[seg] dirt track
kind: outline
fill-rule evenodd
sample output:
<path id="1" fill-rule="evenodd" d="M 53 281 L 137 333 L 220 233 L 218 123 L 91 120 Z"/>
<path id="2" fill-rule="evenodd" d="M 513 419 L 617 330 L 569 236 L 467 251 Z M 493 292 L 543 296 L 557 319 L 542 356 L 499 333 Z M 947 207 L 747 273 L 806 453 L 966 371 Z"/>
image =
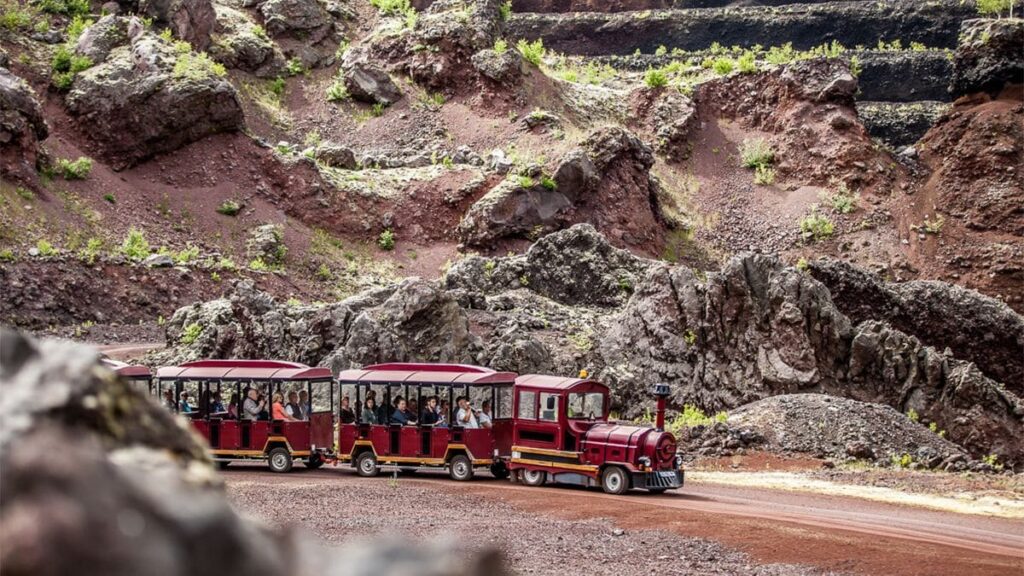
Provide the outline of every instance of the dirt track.
<path id="1" fill-rule="evenodd" d="M 1024 569 L 1024 522 L 953 514 L 847 498 L 691 483 L 680 492 L 654 496 L 639 493 L 617 498 L 597 491 L 558 487 L 532 488 L 483 477 L 465 485 L 448 481 L 445 476 L 422 473 L 414 478 L 400 478 L 401 485 L 452 496 L 461 494 L 505 504 L 534 517 L 576 521 L 606 520 L 627 531 L 658 529 L 678 535 L 710 539 L 750 555 L 753 562 L 810 565 L 827 570 L 868 574 L 1020 574 Z M 362 479 L 347 469 L 297 470 L 288 476 L 278 476 L 249 467 L 228 470 L 224 476 L 231 488 L 256 485 L 300 487 L 332 481 L 350 500 L 359 484 L 386 485 L 388 478 Z M 288 518 L 295 523 L 307 524 L 302 518 Z M 267 519 L 282 520 L 278 514 Z M 517 546 L 513 537 L 508 546 Z"/>

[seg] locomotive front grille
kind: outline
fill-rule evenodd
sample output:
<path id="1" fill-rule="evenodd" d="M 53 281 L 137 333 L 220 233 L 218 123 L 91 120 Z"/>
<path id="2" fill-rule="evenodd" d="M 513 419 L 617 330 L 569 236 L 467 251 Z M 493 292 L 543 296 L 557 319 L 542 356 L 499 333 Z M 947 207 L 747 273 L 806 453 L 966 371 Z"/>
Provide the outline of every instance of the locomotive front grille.
<path id="1" fill-rule="evenodd" d="M 681 470 L 663 470 L 661 471 L 654 471 L 638 474 L 639 478 L 634 477 L 634 486 L 641 488 L 665 488 L 665 489 L 682 487 L 684 478 Z"/>

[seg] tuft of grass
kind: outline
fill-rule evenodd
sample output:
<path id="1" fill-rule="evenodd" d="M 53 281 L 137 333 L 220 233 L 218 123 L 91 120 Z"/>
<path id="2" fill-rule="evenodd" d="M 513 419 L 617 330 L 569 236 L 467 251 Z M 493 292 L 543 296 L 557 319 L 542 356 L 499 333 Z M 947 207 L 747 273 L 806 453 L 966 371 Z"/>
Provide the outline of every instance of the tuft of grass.
<path id="1" fill-rule="evenodd" d="M 668 77 L 665 71 L 662 69 L 649 68 L 644 75 L 644 83 L 649 88 L 655 89 L 667 86 L 668 82 Z"/>
<path id="2" fill-rule="evenodd" d="M 495 42 L 493 48 L 494 51 L 499 54 L 503 54 L 507 52 L 508 48 L 508 45 L 506 40 L 502 38 L 495 39 Z"/>
<path id="3" fill-rule="evenodd" d="M 834 225 L 830 219 L 825 215 L 817 213 L 816 206 L 811 213 L 800 220 L 799 226 L 803 238 L 808 241 L 820 241 L 831 237 L 834 232 Z"/>
<path id="4" fill-rule="evenodd" d="M 341 79 L 336 79 L 328 88 L 326 92 L 326 97 L 329 102 L 338 103 L 349 100 L 350 95 L 344 83 Z"/>
<path id="5" fill-rule="evenodd" d="M 297 58 L 291 58 L 286 64 L 286 72 L 291 76 L 295 76 L 303 74 L 306 70 L 301 61 Z"/>
<path id="6" fill-rule="evenodd" d="M 370 111 L 371 116 L 375 117 L 379 117 L 383 115 L 386 108 L 386 104 L 378 102 L 373 104 Z"/>
<path id="7" fill-rule="evenodd" d="M 511 0 L 507 0 L 500 5 L 499 6 L 499 14 L 501 21 L 507 21 L 510 19 L 512 12 L 512 4 Z"/>
<path id="8" fill-rule="evenodd" d="M 206 52 L 197 53 L 191 50 L 191 45 L 184 41 L 175 41 L 173 45 L 176 53 L 176 59 L 171 75 L 176 79 L 187 81 L 201 81 L 216 77 L 224 77 L 228 73 L 223 65 L 212 60 Z"/>
<path id="9" fill-rule="evenodd" d="M 149 244 L 142 231 L 132 226 L 122 243 L 120 249 L 121 253 L 128 259 L 136 261 L 140 261 L 148 257 L 151 253 Z"/>
<path id="10" fill-rule="evenodd" d="M 839 187 L 837 191 L 829 195 L 825 195 L 825 199 L 831 206 L 833 212 L 840 214 L 849 214 L 857 209 L 859 201 L 859 194 L 853 193 L 843 182 Z"/>
<path id="11" fill-rule="evenodd" d="M 519 176 L 518 183 L 521 188 L 530 188 L 534 186 L 535 182 L 532 177 L 524 175 Z"/>
<path id="12" fill-rule="evenodd" d="M 236 216 L 240 211 L 242 207 L 240 203 L 232 199 L 228 199 L 221 203 L 216 210 L 220 214 L 228 216 Z"/>
<path id="13" fill-rule="evenodd" d="M 202 325 L 195 323 L 190 323 L 184 327 L 180 338 L 180 342 L 185 345 L 192 345 L 199 337 L 203 331 Z"/>
<path id="14" fill-rule="evenodd" d="M 392 16 L 403 15 L 413 9 L 410 4 L 410 0 L 370 0 L 370 4 L 378 10 L 383 16 Z"/>
<path id="15" fill-rule="evenodd" d="M 91 14 L 91 8 L 89 0 L 35 0 L 33 3 L 39 10 L 46 13 L 62 15 L 73 17 L 76 16 L 85 16 Z"/>
<path id="16" fill-rule="evenodd" d="M 533 42 L 529 42 L 522 38 L 517 44 L 517 48 L 524 58 L 529 62 L 535 66 L 540 66 L 546 53 L 546 51 L 543 45 L 543 40 L 539 39 Z"/>
<path id="17" fill-rule="evenodd" d="M 44 239 L 37 240 L 36 246 L 35 246 L 39 253 L 39 256 L 46 257 L 53 256 L 57 254 L 57 249 L 48 241 Z"/>
<path id="18" fill-rule="evenodd" d="M 396 237 L 392 230 L 386 229 L 380 233 L 377 242 L 378 246 L 383 250 L 390 251 L 394 249 L 396 241 Z"/>
<path id="19" fill-rule="evenodd" d="M 758 185 L 762 185 L 766 186 L 774 183 L 776 174 L 774 168 L 767 165 L 760 164 L 755 167 L 754 183 Z"/>
<path id="20" fill-rule="evenodd" d="M 992 16 L 1001 17 L 1005 10 L 1011 18 L 1012 14 L 1014 0 L 976 0 L 976 8 L 978 13 L 985 16 Z"/>
<path id="21" fill-rule="evenodd" d="M 743 167 L 755 169 L 760 166 L 767 166 L 773 163 L 774 159 L 774 153 L 767 141 L 762 138 L 745 139 L 739 148 L 741 163 Z"/>
<path id="22" fill-rule="evenodd" d="M 116 204 L 116 199 L 114 195 L 110 193 L 108 193 L 103 196 L 104 200 L 111 204 Z"/>
<path id="23" fill-rule="evenodd" d="M 89 176 L 92 166 L 92 160 L 86 157 L 80 157 L 76 160 L 58 159 L 57 166 L 58 173 L 66 180 L 84 180 Z"/>
<path id="24" fill-rule="evenodd" d="M 734 70 L 735 65 L 732 59 L 727 57 L 718 57 L 712 63 L 711 67 L 717 75 L 726 76 Z"/>
<path id="25" fill-rule="evenodd" d="M 553 191 L 557 189 L 557 184 L 554 179 L 549 176 L 543 175 L 540 180 L 541 186 L 548 190 Z"/>
<path id="26" fill-rule="evenodd" d="M 17 258 L 12 249 L 6 248 L 0 250 L 0 262 L 13 262 L 17 260 Z M 2 23 L 1 19 L 0 23 Z"/>

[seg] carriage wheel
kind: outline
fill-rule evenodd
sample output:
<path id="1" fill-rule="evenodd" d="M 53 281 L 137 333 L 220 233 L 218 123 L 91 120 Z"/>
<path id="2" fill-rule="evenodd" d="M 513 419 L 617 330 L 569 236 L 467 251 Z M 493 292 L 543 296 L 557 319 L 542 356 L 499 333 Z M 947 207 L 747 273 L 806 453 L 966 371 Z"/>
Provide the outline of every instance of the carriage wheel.
<path id="1" fill-rule="evenodd" d="M 541 486 L 545 484 L 546 480 L 546 472 L 538 470 L 529 469 L 525 469 L 520 472 L 520 477 L 523 483 L 529 486 Z"/>
<path id="2" fill-rule="evenodd" d="M 507 467 L 504 462 L 494 462 L 490 467 L 490 471 L 493 476 L 497 479 L 501 480 L 509 478 L 509 471 Z"/>
<path id="3" fill-rule="evenodd" d="M 602 476 L 601 482 L 602 488 L 606 493 L 620 495 L 625 493 L 629 488 L 628 478 L 624 470 L 616 466 L 613 466 L 606 469 Z"/>
<path id="4" fill-rule="evenodd" d="M 357 471 L 360 476 L 369 477 L 377 476 L 380 470 L 377 463 L 377 458 L 373 452 L 366 451 L 359 455 L 356 461 Z"/>
<path id="5" fill-rule="evenodd" d="M 466 481 L 472 479 L 474 474 L 472 464 L 468 457 L 460 454 L 452 458 L 450 465 L 450 475 L 453 480 L 462 481 Z"/>
<path id="6" fill-rule="evenodd" d="M 278 447 L 273 449 L 269 452 L 268 461 L 269 467 L 273 472 L 284 473 L 288 472 L 292 469 L 293 461 L 292 456 L 286 448 Z"/>

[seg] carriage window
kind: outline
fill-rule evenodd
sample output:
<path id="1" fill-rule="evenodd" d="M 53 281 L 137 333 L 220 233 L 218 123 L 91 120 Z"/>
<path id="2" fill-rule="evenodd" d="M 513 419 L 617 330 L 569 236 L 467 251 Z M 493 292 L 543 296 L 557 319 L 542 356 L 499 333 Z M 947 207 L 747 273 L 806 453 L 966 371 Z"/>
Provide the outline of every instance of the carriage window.
<path id="1" fill-rule="evenodd" d="M 603 417 L 604 401 L 604 394 L 597 392 L 590 393 L 570 393 L 568 398 L 567 411 L 568 418 L 573 419 L 595 419 Z"/>
<path id="2" fill-rule="evenodd" d="M 511 386 L 501 386 L 497 388 L 496 395 L 496 401 L 497 405 L 494 408 L 494 418 L 503 419 L 512 417 L 512 399 L 513 399 Z"/>
<path id="3" fill-rule="evenodd" d="M 198 413 L 200 405 L 200 383 L 196 381 L 181 382 L 178 403 L 178 411 L 184 413 Z"/>
<path id="4" fill-rule="evenodd" d="M 547 421 L 558 421 L 558 405 L 559 395 L 552 393 L 542 393 L 540 396 L 540 419 Z"/>
<path id="5" fill-rule="evenodd" d="M 492 397 L 492 387 L 488 386 L 474 386 L 469 388 L 469 400 L 474 410 L 481 410 L 485 401 L 490 402 Z M 491 410 L 492 418 L 494 413 L 492 405 Z"/>
<path id="6" fill-rule="evenodd" d="M 331 395 L 333 383 L 329 381 L 313 381 L 311 384 L 311 412 L 315 413 L 320 412 L 331 412 L 332 408 Z"/>
<path id="7" fill-rule="evenodd" d="M 520 391 L 519 396 L 518 413 L 517 417 L 521 419 L 536 419 L 536 393 L 531 391 Z"/>

